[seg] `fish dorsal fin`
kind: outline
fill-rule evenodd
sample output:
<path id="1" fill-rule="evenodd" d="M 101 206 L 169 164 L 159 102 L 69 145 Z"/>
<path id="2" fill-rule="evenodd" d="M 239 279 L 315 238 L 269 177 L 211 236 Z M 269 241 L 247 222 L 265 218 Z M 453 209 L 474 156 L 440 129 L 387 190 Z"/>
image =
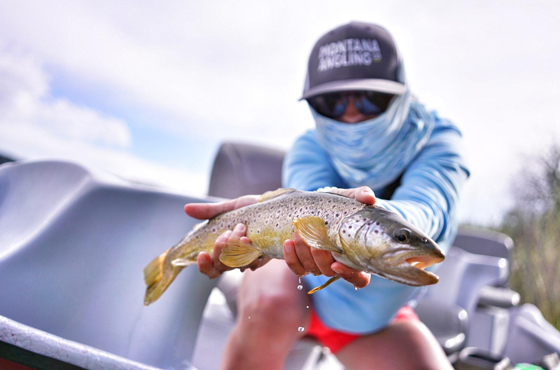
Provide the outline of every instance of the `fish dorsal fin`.
<path id="1" fill-rule="evenodd" d="M 246 266 L 253 262 L 253 261 L 261 256 L 261 251 L 253 245 L 247 243 L 243 243 L 240 241 L 230 243 L 223 248 L 219 258 L 222 263 L 226 266 L 234 268 Z"/>
<path id="2" fill-rule="evenodd" d="M 280 188 L 278 189 L 273 191 L 269 191 L 262 194 L 259 199 L 258 201 L 260 202 L 264 202 L 284 194 L 290 193 L 296 191 L 296 189 L 292 188 Z"/>
<path id="3" fill-rule="evenodd" d="M 293 220 L 294 227 L 303 241 L 309 246 L 318 249 L 334 252 L 342 252 L 342 249 L 332 242 L 328 236 L 328 232 L 324 221 L 321 217 L 313 216 L 305 216 L 307 217 L 297 218 Z"/>

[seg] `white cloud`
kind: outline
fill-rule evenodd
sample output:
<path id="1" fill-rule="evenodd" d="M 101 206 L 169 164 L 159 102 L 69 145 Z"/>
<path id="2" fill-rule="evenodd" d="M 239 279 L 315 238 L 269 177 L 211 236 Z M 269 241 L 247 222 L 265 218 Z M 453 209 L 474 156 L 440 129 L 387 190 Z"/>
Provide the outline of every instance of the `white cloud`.
<path id="1" fill-rule="evenodd" d="M 128 125 L 122 120 L 102 114 L 90 108 L 73 104 L 68 100 L 51 96 L 48 77 L 40 66 L 30 58 L 17 57 L 0 53 L 0 148 L 8 154 L 27 159 L 57 159 L 73 161 L 95 170 L 106 171 L 126 179 L 146 184 L 161 186 L 181 192 L 202 196 L 207 186 L 207 180 L 201 175 L 178 170 L 136 157 L 127 151 L 131 144 L 131 135 Z"/>
<path id="2" fill-rule="evenodd" d="M 103 115 L 89 108 L 75 105 L 65 99 L 51 97 L 48 86 L 48 78 L 39 65 L 28 58 L 16 57 L 4 54 L 0 50 L 0 127 L 5 129 L 18 130 L 25 132 L 34 131 L 42 137 L 49 133 L 54 137 L 59 137 L 65 140 L 81 143 L 93 143 L 103 146 L 126 148 L 130 146 L 131 140 L 129 128 L 124 121 Z"/>

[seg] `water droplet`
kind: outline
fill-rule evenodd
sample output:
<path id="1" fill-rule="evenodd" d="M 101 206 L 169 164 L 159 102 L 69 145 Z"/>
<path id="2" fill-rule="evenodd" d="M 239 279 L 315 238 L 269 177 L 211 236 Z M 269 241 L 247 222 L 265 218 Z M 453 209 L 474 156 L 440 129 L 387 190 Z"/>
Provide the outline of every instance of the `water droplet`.
<path id="1" fill-rule="evenodd" d="M 359 288 L 355 286 L 356 287 L 354 287 L 356 291 L 359 289 Z"/>
<path id="2" fill-rule="evenodd" d="M 301 284 L 297 286 L 298 291 L 299 290 L 302 290 L 303 288 L 303 287 Z"/>
<path id="3" fill-rule="evenodd" d="M 305 307 L 309 309 L 309 306 L 307 306 Z"/>
<path id="4" fill-rule="evenodd" d="M 250 315 L 249 317 L 248 315 L 248 319 L 251 319 Z"/>
<path id="5" fill-rule="evenodd" d="M 304 331 L 304 327 L 299 327 L 298 330 L 299 332 L 303 332 Z"/>

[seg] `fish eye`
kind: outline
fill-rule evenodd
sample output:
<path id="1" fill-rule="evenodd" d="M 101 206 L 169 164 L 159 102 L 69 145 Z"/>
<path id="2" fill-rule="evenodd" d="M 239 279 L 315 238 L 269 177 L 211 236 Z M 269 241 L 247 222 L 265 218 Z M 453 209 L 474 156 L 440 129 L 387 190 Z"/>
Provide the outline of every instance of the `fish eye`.
<path id="1" fill-rule="evenodd" d="M 396 240 L 401 243 L 403 243 L 407 242 L 410 238 L 410 231 L 407 229 L 398 229 L 395 235 Z"/>

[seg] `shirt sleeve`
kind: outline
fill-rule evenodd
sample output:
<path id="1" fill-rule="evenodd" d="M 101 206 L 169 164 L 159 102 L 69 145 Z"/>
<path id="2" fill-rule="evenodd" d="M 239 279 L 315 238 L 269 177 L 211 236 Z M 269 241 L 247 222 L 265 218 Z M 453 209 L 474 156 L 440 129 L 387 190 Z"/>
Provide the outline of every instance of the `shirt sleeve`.
<path id="1" fill-rule="evenodd" d="M 425 232 L 437 242 L 447 251 L 455 236 L 458 222 L 457 217 L 457 208 L 461 190 L 470 173 L 466 164 L 465 151 L 460 131 L 448 120 L 440 119 L 432 112 L 436 124 L 429 140 L 424 148 L 405 170 L 399 186 L 390 200 L 378 200 L 378 205 L 397 212 Z"/>

